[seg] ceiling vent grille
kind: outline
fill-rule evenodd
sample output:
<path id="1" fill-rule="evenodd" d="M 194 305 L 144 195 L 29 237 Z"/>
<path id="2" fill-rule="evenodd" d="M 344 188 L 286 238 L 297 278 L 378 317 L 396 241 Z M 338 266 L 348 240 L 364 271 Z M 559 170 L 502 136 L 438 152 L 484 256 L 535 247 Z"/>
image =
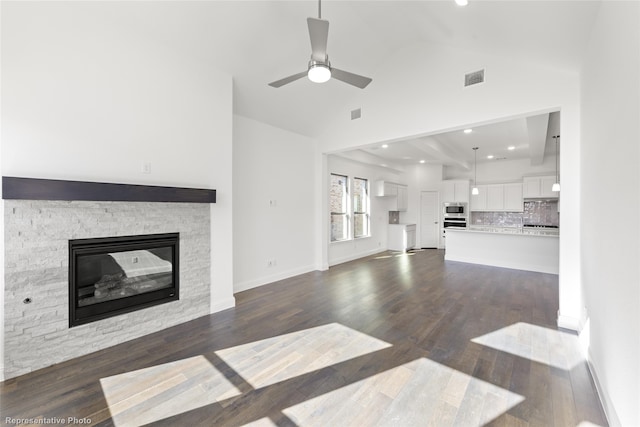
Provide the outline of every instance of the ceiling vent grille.
<path id="1" fill-rule="evenodd" d="M 465 75 L 465 87 L 477 84 L 485 82 L 484 81 L 484 74 L 485 70 L 483 69 L 478 71 L 477 71 L 466 74 Z"/>
<path id="2" fill-rule="evenodd" d="M 358 109 L 352 110 L 351 113 L 351 120 L 353 120 L 361 118 L 361 110 L 359 107 Z"/>

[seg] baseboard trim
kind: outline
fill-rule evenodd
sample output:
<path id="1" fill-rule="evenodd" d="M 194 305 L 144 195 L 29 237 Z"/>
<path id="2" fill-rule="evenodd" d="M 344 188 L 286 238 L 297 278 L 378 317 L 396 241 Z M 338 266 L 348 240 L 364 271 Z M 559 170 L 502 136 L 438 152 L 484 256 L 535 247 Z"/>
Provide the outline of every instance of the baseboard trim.
<path id="1" fill-rule="evenodd" d="M 590 349 L 587 352 L 587 366 L 596 388 L 596 392 L 603 408 L 608 425 L 613 426 L 621 426 L 622 424 L 607 394 L 601 385 L 594 365 L 592 355 Z"/>
<path id="2" fill-rule="evenodd" d="M 251 289 L 271 283 L 316 270 L 314 264 L 289 270 L 271 275 L 234 284 L 234 293 L 240 292 Z"/>
<path id="3" fill-rule="evenodd" d="M 236 304 L 235 297 L 231 296 L 233 297 L 226 298 L 217 302 L 216 303 L 211 305 L 210 310 L 210 314 L 211 314 L 231 308 L 235 307 Z"/>
<path id="4" fill-rule="evenodd" d="M 329 266 L 333 266 L 352 261 L 369 256 L 384 252 L 387 250 L 385 249 L 375 248 L 375 249 L 359 253 L 354 254 L 344 257 L 329 261 Z"/>

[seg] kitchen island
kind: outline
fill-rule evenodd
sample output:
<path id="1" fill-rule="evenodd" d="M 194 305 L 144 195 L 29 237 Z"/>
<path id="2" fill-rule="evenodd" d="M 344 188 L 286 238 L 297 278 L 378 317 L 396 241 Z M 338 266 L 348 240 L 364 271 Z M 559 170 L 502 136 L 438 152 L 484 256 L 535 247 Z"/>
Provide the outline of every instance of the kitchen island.
<path id="1" fill-rule="evenodd" d="M 508 268 L 547 273 L 558 274 L 559 268 L 559 234 L 556 230 L 552 231 L 535 229 L 529 230 L 518 228 L 501 228 L 497 227 L 475 228 L 451 228 L 446 228 L 446 241 L 445 260 L 487 265 Z"/>

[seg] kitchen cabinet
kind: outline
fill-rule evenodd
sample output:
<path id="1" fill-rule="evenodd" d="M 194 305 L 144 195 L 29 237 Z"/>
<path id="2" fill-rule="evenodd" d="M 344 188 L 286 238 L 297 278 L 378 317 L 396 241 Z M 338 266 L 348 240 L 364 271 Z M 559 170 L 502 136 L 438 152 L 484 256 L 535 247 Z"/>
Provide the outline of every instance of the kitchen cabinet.
<path id="1" fill-rule="evenodd" d="M 504 210 L 510 212 L 523 212 L 524 208 L 523 193 L 523 183 L 510 183 L 508 184 L 504 184 Z"/>
<path id="2" fill-rule="evenodd" d="M 414 248 L 416 244 L 416 224 L 388 224 L 388 250 L 403 251 Z"/>
<path id="3" fill-rule="evenodd" d="M 559 198 L 559 192 L 553 192 L 552 189 L 553 185 L 556 181 L 556 176 L 548 176 L 546 177 L 541 177 L 541 197 L 546 198 Z"/>
<path id="4" fill-rule="evenodd" d="M 523 177 L 523 198 L 558 198 L 559 194 L 560 193 L 551 191 L 552 186 L 555 182 L 555 176 L 539 176 L 535 177 Z"/>
<path id="5" fill-rule="evenodd" d="M 462 202 L 469 203 L 469 180 L 443 180 L 442 183 L 442 202 Z"/>
<path id="6" fill-rule="evenodd" d="M 502 184 L 487 185 L 487 211 L 504 211 L 504 185 Z"/>
<path id="7" fill-rule="evenodd" d="M 398 184 L 387 181 L 380 180 L 375 183 L 377 188 L 376 192 L 376 196 L 380 197 L 397 196 L 397 190 Z"/>
<path id="8" fill-rule="evenodd" d="M 470 210 L 473 211 L 487 211 L 487 185 L 475 185 L 478 190 L 478 195 L 471 195 Z"/>
<path id="9" fill-rule="evenodd" d="M 498 212 L 502 211 L 511 212 L 522 212 L 524 207 L 523 198 L 523 187 L 521 183 L 509 183 L 503 184 L 477 185 L 479 195 L 471 195 L 470 211 L 481 211 Z"/>
<path id="10" fill-rule="evenodd" d="M 376 196 L 381 197 L 394 197 L 395 201 L 391 204 L 390 210 L 399 211 L 407 211 L 408 205 L 408 189 L 406 185 L 381 180 L 376 182 Z"/>

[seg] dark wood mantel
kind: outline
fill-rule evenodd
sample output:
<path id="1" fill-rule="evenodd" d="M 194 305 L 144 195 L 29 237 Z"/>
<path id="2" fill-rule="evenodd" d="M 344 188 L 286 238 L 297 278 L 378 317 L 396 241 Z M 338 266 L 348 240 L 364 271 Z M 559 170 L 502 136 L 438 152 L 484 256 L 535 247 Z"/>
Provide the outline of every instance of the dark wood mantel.
<path id="1" fill-rule="evenodd" d="M 142 202 L 171 202 L 194 203 L 216 203 L 216 190 L 205 189 L 139 185 L 91 182 L 12 177 L 2 177 L 2 198 L 18 200 L 54 200 L 77 201 L 119 201 Z"/>

